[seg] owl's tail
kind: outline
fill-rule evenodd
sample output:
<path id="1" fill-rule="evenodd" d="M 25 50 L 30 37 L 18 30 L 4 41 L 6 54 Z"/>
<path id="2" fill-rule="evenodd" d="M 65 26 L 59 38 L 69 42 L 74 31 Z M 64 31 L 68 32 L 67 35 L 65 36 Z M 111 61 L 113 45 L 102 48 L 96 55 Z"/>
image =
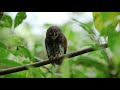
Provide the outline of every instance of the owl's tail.
<path id="1" fill-rule="evenodd" d="M 59 60 L 61 61 L 57 61 L 51 64 L 54 66 L 55 68 L 55 65 L 61 65 L 63 61 L 64 60 Z"/>
<path id="2" fill-rule="evenodd" d="M 57 65 L 61 65 L 63 61 L 64 60 L 59 60 L 61 61 L 56 61 L 55 64 Z"/>

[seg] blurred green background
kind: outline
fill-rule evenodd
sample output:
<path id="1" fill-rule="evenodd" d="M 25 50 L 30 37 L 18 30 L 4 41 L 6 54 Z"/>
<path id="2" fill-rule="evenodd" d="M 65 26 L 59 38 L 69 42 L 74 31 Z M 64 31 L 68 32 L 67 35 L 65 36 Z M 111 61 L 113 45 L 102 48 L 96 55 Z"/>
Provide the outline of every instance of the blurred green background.
<path id="1" fill-rule="evenodd" d="M 91 47 L 95 49 L 96 51 L 91 52 L 75 57 L 67 59 L 66 58 L 61 66 L 59 66 L 53 67 L 51 64 L 35 68 L 31 67 L 27 70 L 9 74 L 3 75 L 0 76 L 0 78 L 112 78 L 116 77 L 116 78 L 120 77 L 119 70 L 120 72 L 120 54 L 119 56 L 120 48 L 120 37 L 119 32 L 120 26 L 119 28 L 120 13 L 118 12 L 4 12 L 3 17 L 0 11 L 0 69 L 8 68 L 13 67 L 19 66 L 36 62 L 34 58 L 35 57 L 45 60 L 48 60 L 47 55 L 45 47 L 45 43 L 46 31 L 50 26 L 55 25 L 61 27 L 66 37 L 68 42 L 67 53 L 72 53 L 72 52 L 80 50 L 87 47 Z M 99 45 L 103 43 L 108 43 L 109 48 L 105 49 Z"/>

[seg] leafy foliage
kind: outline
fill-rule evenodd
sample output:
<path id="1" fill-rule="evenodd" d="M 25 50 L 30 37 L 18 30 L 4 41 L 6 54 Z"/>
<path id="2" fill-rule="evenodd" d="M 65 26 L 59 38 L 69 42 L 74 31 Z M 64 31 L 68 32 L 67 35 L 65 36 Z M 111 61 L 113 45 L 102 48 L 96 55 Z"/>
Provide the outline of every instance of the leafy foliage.
<path id="1" fill-rule="evenodd" d="M 14 61 L 6 59 L 2 59 L 1 57 L 0 62 L 0 69 L 13 67 L 18 66 L 22 65 Z"/>
<path id="2" fill-rule="evenodd" d="M 0 27 L 4 27 L 11 28 L 12 26 L 12 18 L 11 17 L 7 15 L 3 15 L 1 19 L 0 20 Z"/>
<path id="3" fill-rule="evenodd" d="M 22 55 L 20 56 L 25 56 L 26 59 L 27 57 L 31 60 L 33 60 L 34 57 L 32 55 L 28 49 L 22 46 L 18 46 L 15 54 Z"/>
<path id="4" fill-rule="evenodd" d="M 97 29 L 101 32 L 101 35 L 103 35 L 107 36 L 109 32 L 109 30 L 114 30 L 116 27 L 119 21 L 119 18 L 118 17 L 120 14 L 119 12 L 93 12 L 94 20 L 95 25 Z"/>
<path id="5" fill-rule="evenodd" d="M 9 51 L 5 49 L 0 47 L 0 58 L 5 58 L 9 55 Z"/>
<path id="6" fill-rule="evenodd" d="M 25 12 L 21 12 L 17 13 L 17 14 L 14 21 L 14 28 L 15 28 L 20 24 L 22 23 L 24 19 L 26 19 L 27 16 Z"/>
<path id="7" fill-rule="evenodd" d="M 85 54 L 77 57 L 69 58 L 70 59 L 65 58 L 61 66 L 55 66 L 55 67 L 50 64 L 45 66 L 34 68 L 36 67 L 29 67 L 28 70 L 18 72 L 0 76 L 0 78 L 92 78 L 90 77 L 97 78 L 111 78 L 115 77 L 119 78 L 120 76 L 120 54 L 119 56 L 120 50 L 120 34 L 119 19 L 120 13 L 118 12 L 94 12 L 92 13 L 93 17 L 93 21 L 91 21 L 84 23 L 74 18 L 75 13 L 74 12 L 73 16 L 70 21 L 67 22 L 60 26 L 62 28 L 63 32 L 67 38 L 68 44 L 67 53 L 70 53 L 74 51 L 81 50 L 81 49 L 90 46 L 97 50 L 96 51 L 88 53 Z M 0 69 L 8 68 L 25 65 L 26 64 L 34 63 L 35 61 L 35 57 L 40 58 L 39 60 L 46 60 L 47 58 L 44 42 L 45 35 L 42 34 L 37 36 L 32 34 L 31 26 L 30 25 L 23 22 L 27 17 L 27 16 L 26 12 L 18 12 L 15 17 L 13 21 L 10 15 L 4 14 L 0 20 L 0 51 Z M 101 38 L 108 43 L 109 48 L 105 49 L 102 47 L 100 45 L 102 41 Z M 52 25 L 51 23 L 47 23 L 43 25 L 43 28 L 46 29 Z M 19 31 L 19 30 L 23 32 L 20 36 Z M 13 25 L 16 30 L 11 29 Z M 77 16 L 83 15 L 78 13 L 77 12 Z M 100 35 L 100 36 L 96 34 L 97 31 Z M 118 27 L 118 32 L 116 29 L 117 25 Z"/>

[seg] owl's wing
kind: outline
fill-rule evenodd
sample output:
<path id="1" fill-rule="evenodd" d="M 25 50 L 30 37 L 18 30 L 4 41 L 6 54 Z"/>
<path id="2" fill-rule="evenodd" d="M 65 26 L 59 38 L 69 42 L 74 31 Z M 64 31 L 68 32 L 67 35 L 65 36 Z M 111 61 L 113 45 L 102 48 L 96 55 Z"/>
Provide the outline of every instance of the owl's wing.
<path id="1" fill-rule="evenodd" d="M 67 40 L 65 36 L 63 37 L 65 37 L 64 42 L 64 54 L 66 54 L 67 50 Z"/>
<path id="2" fill-rule="evenodd" d="M 49 58 L 50 57 L 50 53 L 49 44 L 47 38 L 45 40 L 45 45 L 48 57 Z"/>
<path id="3" fill-rule="evenodd" d="M 64 48 L 62 44 L 60 44 L 59 47 L 58 51 L 60 55 L 64 55 Z"/>
<path id="4" fill-rule="evenodd" d="M 66 54 L 67 48 L 67 40 L 65 36 L 62 38 L 62 46 L 64 49 L 64 54 Z"/>

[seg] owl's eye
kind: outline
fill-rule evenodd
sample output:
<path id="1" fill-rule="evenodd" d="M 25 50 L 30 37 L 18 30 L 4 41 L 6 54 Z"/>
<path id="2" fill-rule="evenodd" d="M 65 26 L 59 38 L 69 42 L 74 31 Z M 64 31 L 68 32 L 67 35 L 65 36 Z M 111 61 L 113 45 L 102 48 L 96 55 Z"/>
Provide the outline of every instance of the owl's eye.
<path id="1" fill-rule="evenodd" d="M 52 35 L 52 33 L 49 33 L 49 35 Z"/>

